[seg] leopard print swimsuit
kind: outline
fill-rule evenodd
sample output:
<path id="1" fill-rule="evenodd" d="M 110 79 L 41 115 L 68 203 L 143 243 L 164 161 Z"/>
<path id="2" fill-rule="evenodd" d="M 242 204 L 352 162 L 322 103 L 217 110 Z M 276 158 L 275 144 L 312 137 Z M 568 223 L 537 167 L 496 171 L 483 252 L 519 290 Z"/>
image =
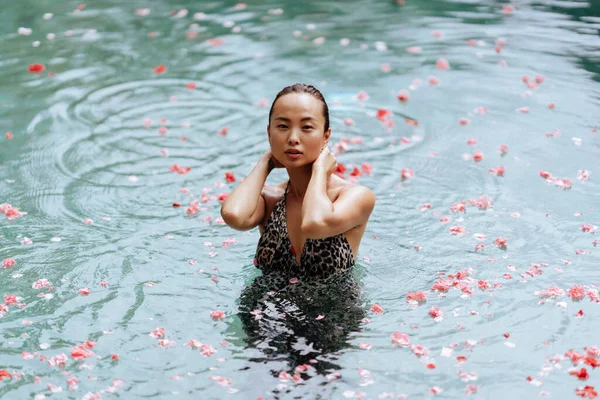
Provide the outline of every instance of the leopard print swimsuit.
<path id="1" fill-rule="evenodd" d="M 355 262 L 350 244 L 343 233 L 323 239 L 314 239 L 307 238 L 301 254 L 300 264 L 298 264 L 293 247 L 288 234 L 286 218 L 286 201 L 289 185 L 288 180 L 284 194 L 275 206 L 265 226 L 264 231 L 259 240 L 254 261 L 255 266 L 264 272 L 262 273 L 277 272 L 294 277 L 326 277 L 334 273 L 351 270 Z"/>

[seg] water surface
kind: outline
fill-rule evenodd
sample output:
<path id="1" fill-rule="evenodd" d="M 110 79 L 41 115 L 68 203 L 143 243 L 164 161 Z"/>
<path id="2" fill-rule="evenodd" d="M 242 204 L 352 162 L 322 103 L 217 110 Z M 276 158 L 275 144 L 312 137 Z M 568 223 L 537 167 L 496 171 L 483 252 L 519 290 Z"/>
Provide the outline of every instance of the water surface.
<path id="1" fill-rule="evenodd" d="M 0 214 L 0 260 L 15 259 L 16 265 L 0 269 L 0 295 L 5 296 L 0 321 L 0 369 L 13 376 L 0 381 L 1 399 L 60 398 L 221 398 L 457 398 L 474 392 L 477 399 L 576 398 L 579 386 L 600 387 L 600 373 L 589 365 L 597 358 L 600 305 L 597 301 L 600 259 L 594 227 L 600 225 L 600 162 L 600 4 L 596 1 L 518 1 L 512 8 L 498 1 L 349 1 L 265 2 L 236 7 L 236 2 L 122 2 L 106 0 L 90 3 L 21 1 L 4 4 L 0 29 L 0 131 L 0 200 L 26 214 L 11 220 Z M 371 188 L 379 198 L 359 250 L 351 291 L 341 284 L 322 294 L 308 283 L 269 287 L 251 261 L 260 232 L 236 232 L 219 221 L 220 195 L 232 191 L 268 147 L 265 129 L 270 101 L 281 88 L 300 81 L 320 87 L 330 105 L 334 146 L 349 178 Z M 427 291 L 425 303 L 407 301 L 407 293 Z M 570 349 L 589 357 L 574 364 L 565 355 Z M 287 179 L 283 171 L 275 171 L 267 182 L 275 185 Z M 432 289 L 440 277 L 453 285 L 445 292 Z M 568 373 L 583 368 L 591 375 L 585 382 Z M 46 69 L 30 74 L 28 66 L 39 63 Z M 405 103 L 396 98 L 403 89 L 410 97 Z M 225 172 L 233 172 L 237 182 L 226 182 Z M 217 309 L 225 313 L 222 319 L 210 318 Z M 497 238 L 508 240 L 505 246 L 495 246 Z M 405 168 L 415 175 L 403 180 Z M 362 163 L 373 165 L 370 176 Z"/>

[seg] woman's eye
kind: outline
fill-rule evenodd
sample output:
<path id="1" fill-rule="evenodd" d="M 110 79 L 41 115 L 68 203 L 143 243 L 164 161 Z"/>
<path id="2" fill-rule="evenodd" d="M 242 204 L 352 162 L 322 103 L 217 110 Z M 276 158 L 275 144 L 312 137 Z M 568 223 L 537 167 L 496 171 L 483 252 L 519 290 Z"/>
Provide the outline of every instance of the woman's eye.
<path id="1" fill-rule="evenodd" d="M 304 126 L 303 129 L 308 130 L 309 129 L 313 129 L 313 127 L 311 126 Z"/>
<path id="2" fill-rule="evenodd" d="M 283 124 L 279 124 L 281 125 L 278 125 L 278 128 L 284 129 L 288 127 L 287 126 Z"/>

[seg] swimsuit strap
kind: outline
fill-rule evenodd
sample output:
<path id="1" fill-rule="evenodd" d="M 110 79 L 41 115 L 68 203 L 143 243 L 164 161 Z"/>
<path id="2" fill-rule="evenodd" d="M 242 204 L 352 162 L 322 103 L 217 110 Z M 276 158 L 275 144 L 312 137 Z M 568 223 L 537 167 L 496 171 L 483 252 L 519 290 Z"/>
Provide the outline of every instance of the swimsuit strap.
<path id="1" fill-rule="evenodd" d="M 290 182 L 288 179 L 288 181 L 285 188 L 284 195 L 283 195 L 281 200 L 282 202 L 281 213 L 280 213 L 282 221 L 281 222 L 284 226 L 287 233 L 287 219 L 286 217 L 287 211 L 286 201 Z M 289 238 L 289 233 L 288 236 Z"/>
<path id="2" fill-rule="evenodd" d="M 289 180 L 285 188 L 283 196 L 279 200 L 275 207 L 274 211 L 273 209 L 274 218 L 280 226 L 281 224 L 286 229 L 286 200 L 289 184 Z"/>

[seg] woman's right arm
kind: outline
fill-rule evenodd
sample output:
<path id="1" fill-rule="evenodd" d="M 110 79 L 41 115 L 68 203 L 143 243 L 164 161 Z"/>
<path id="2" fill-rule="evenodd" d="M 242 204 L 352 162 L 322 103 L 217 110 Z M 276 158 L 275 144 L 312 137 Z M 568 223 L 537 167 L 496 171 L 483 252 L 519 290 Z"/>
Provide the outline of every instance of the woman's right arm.
<path id="1" fill-rule="evenodd" d="M 262 190 L 266 181 L 268 175 L 272 168 L 273 162 L 269 162 L 271 159 L 271 153 L 269 149 L 260 159 L 252 171 L 225 200 L 221 207 L 221 215 L 226 224 L 232 228 L 238 230 L 243 231 L 251 229 L 259 225 L 263 219 L 265 214 L 265 201 L 262 194 Z"/>

